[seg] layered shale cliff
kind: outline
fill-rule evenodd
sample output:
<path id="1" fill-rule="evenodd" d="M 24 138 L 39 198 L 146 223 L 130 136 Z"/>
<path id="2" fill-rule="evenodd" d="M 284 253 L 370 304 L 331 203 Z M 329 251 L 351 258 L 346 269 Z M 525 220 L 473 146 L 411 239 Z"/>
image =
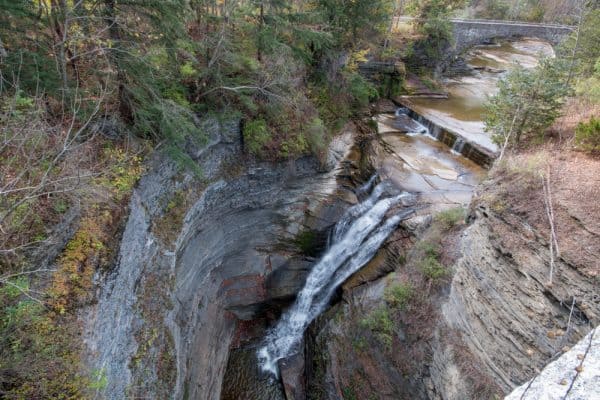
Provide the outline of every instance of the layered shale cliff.
<path id="1" fill-rule="evenodd" d="M 307 354 L 311 354 L 308 370 L 308 397 L 316 399 L 365 398 L 402 399 L 487 399 L 500 397 L 536 375 L 546 364 L 560 355 L 600 323 L 599 272 L 598 256 L 600 249 L 597 202 L 600 186 L 596 174 L 598 163 L 583 156 L 543 153 L 514 157 L 494 169 L 488 179 L 479 188 L 464 223 L 443 212 L 432 218 L 426 215 L 405 222 L 372 263 L 345 285 L 342 300 L 314 323 L 310 330 Z M 548 173 L 560 254 L 554 256 L 552 276 L 549 245 L 550 227 L 545 209 L 543 185 Z M 580 179 L 570 179 L 576 173 Z"/>

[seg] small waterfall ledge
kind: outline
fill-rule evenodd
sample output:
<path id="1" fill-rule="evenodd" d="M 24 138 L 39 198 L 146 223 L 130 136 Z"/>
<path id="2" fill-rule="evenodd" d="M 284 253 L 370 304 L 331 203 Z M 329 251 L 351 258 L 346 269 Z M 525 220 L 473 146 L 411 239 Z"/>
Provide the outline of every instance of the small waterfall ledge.
<path id="1" fill-rule="evenodd" d="M 453 151 L 469 159 L 482 167 L 489 168 L 491 167 L 498 154 L 495 152 L 471 141 L 459 132 L 447 126 L 443 126 L 439 121 L 435 121 L 414 111 L 414 106 L 411 102 L 409 97 L 399 97 L 392 100 L 396 105 L 405 109 L 407 115 L 428 129 L 430 135 L 447 146 Z"/>

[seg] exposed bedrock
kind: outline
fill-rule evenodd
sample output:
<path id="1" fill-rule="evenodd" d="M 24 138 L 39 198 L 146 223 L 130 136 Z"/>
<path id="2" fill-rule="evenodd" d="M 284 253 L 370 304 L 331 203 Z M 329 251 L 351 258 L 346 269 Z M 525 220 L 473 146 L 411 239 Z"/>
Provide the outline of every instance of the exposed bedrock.
<path id="1" fill-rule="evenodd" d="M 210 133 L 210 144 L 201 150 L 191 150 L 203 173 L 203 180 L 181 173 L 164 157 L 157 157 L 150 172 L 142 179 L 131 200 L 131 213 L 123 236 L 118 263 L 108 277 L 99 277 L 100 289 L 97 304 L 88 313 L 86 337 L 91 367 L 109 383 L 98 391 L 99 398 L 118 399 L 134 396 L 149 398 L 219 399 L 231 343 L 240 339 L 239 321 L 255 319 L 259 313 L 278 312 L 280 302 L 288 302 L 301 285 L 307 272 L 310 249 L 319 245 L 320 235 L 335 222 L 353 196 L 340 187 L 340 175 L 349 176 L 354 168 L 353 160 L 346 158 L 354 141 L 351 126 L 330 145 L 327 173 L 315 159 L 308 157 L 284 164 L 252 163 L 242 159 L 239 122 L 218 123 L 211 120 L 203 122 L 203 130 Z"/>
<path id="2" fill-rule="evenodd" d="M 572 183 L 565 179 L 554 183 L 555 216 L 559 229 L 561 256 L 556 257 L 551 280 L 547 221 L 543 208 L 542 190 L 537 179 L 524 186 L 522 178 L 501 172 L 480 187 L 469 211 L 468 223 L 456 226 L 437 239 L 432 238 L 436 222 L 420 218 L 417 230 L 410 221 L 405 222 L 371 264 L 344 285 L 343 301 L 335 305 L 312 324 L 307 337 L 307 361 L 308 397 L 313 399 L 367 398 L 392 399 L 436 399 L 453 400 L 498 398 L 535 376 L 550 362 L 558 357 L 600 323 L 600 303 L 597 266 L 599 245 L 595 204 L 583 202 L 591 208 L 586 215 L 573 206 L 573 198 L 593 195 L 593 176 L 576 190 L 571 190 Z M 423 277 L 422 269 L 423 251 L 435 240 L 440 240 L 439 259 L 449 274 L 435 280 Z M 367 270 L 394 271 L 378 279 L 376 274 L 365 280 Z M 411 282 L 413 291 L 387 292 L 392 288 Z M 563 170 L 568 160 L 554 164 L 555 170 Z"/>

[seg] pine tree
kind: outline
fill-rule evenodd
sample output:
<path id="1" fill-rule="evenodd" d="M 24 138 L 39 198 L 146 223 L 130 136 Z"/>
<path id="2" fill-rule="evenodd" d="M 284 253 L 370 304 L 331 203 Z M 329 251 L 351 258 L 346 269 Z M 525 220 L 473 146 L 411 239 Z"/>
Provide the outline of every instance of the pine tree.
<path id="1" fill-rule="evenodd" d="M 489 99 L 485 106 L 486 108 L 485 121 L 486 131 L 491 132 L 496 143 L 500 144 L 519 143 L 524 138 L 543 135 L 545 129 L 560 115 L 560 111 L 569 92 L 565 79 L 566 66 L 564 60 L 550 59 L 543 59 L 535 70 L 528 70 L 518 65 L 503 79 L 498 84 L 498 93 Z"/>

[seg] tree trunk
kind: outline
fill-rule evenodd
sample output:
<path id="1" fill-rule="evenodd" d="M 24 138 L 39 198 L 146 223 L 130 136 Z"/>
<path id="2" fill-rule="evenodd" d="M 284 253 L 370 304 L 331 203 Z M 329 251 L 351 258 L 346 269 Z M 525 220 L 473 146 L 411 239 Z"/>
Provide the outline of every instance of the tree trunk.
<path id="1" fill-rule="evenodd" d="M 126 75 L 121 64 L 122 54 L 118 51 L 110 51 L 110 58 L 116 71 L 116 76 L 118 88 L 118 94 L 119 112 L 120 116 L 126 123 L 133 123 L 133 111 L 127 94 L 126 79 Z M 115 0 L 104 0 L 106 19 L 108 25 L 109 35 L 113 43 L 113 47 L 117 49 L 121 46 L 121 32 L 116 17 L 116 13 Z"/>
<path id="2" fill-rule="evenodd" d="M 519 126 L 515 132 L 515 138 L 516 144 L 519 144 L 525 123 L 527 122 L 529 114 L 529 110 L 527 110 L 523 116 L 523 117 L 520 123 L 519 122 Z"/>
<path id="3" fill-rule="evenodd" d="M 60 0 L 57 4 L 57 0 L 51 0 L 50 5 L 50 18 L 55 37 L 55 45 L 59 51 L 57 51 L 59 72 L 61 76 L 63 94 L 66 94 L 68 87 L 67 62 L 66 48 L 67 32 L 68 27 L 67 24 L 67 13 L 65 0 Z"/>
<path id="4" fill-rule="evenodd" d="M 259 28 L 258 35 L 257 56 L 258 61 L 262 63 L 262 49 L 263 43 L 262 38 L 262 34 L 264 22 L 264 3 L 265 2 L 261 1 L 260 6 Z"/>
<path id="5" fill-rule="evenodd" d="M 3 45 L 1 38 L 0 39 L 0 62 L 1 60 L 1 59 L 7 57 L 8 55 L 7 51 L 6 50 Z"/>

